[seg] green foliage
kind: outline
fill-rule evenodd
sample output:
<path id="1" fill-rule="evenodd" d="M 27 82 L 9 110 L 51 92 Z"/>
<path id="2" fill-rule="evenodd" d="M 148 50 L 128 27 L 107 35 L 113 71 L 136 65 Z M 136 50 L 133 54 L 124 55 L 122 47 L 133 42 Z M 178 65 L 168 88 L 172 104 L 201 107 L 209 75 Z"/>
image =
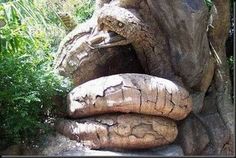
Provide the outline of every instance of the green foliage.
<path id="1" fill-rule="evenodd" d="M 20 0 L 21 1 L 7 3 L 0 5 L 0 19 L 4 20 L 6 24 L 2 27 L 0 27 L 0 103 L 0 118 L 1 130 L 0 134 L 4 134 L 5 137 L 1 136 L 1 141 L 7 140 L 9 142 L 17 142 L 36 137 L 39 130 L 46 130 L 47 126 L 44 122 L 46 118 L 50 115 L 54 107 L 52 97 L 56 95 L 64 95 L 70 90 L 70 83 L 60 76 L 54 73 L 52 66 L 53 58 L 52 48 L 58 45 L 52 37 L 51 35 L 46 33 L 49 29 L 53 30 L 55 26 L 48 25 L 54 22 L 50 21 L 57 18 L 44 18 L 45 11 L 44 13 L 38 10 L 35 6 L 34 1 Z M 50 14 L 53 12 L 47 12 Z"/>
<path id="2" fill-rule="evenodd" d="M 52 115 L 52 112 L 55 108 L 52 99 L 54 96 L 59 95 L 65 96 L 70 89 L 70 82 L 62 77 L 57 75 L 53 70 L 52 65 L 55 53 L 61 40 L 65 35 L 65 31 L 61 22 L 56 13 L 56 9 L 47 1 L 23 0 L 0 0 L 0 78 L 0 136 L 1 141 L 6 141 L 9 143 L 18 143 L 18 142 L 37 137 L 37 132 L 47 130 L 47 124 L 44 123 L 47 117 Z M 76 10 L 74 14 L 76 14 L 80 23 L 91 17 L 94 9 L 94 0 L 81 0 L 82 4 L 76 5 Z"/>
<path id="3" fill-rule="evenodd" d="M 229 64 L 230 71 L 233 71 L 234 67 L 234 61 L 235 63 L 234 58 L 235 57 L 231 56 L 227 58 L 228 66 Z"/>
<path id="4" fill-rule="evenodd" d="M 79 4 L 76 8 L 76 17 L 78 17 L 78 22 L 81 23 L 90 18 L 92 15 L 94 11 L 95 1 L 93 0 L 81 0 L 80 6 Z"/>
<path id="5" fill-rule="evenodd" d="M 204 0 L 204 1 L 207 6 L 210 11 L 212 9 L 210 8 L 214 5 L 213 4 L 212 0 Z"/>

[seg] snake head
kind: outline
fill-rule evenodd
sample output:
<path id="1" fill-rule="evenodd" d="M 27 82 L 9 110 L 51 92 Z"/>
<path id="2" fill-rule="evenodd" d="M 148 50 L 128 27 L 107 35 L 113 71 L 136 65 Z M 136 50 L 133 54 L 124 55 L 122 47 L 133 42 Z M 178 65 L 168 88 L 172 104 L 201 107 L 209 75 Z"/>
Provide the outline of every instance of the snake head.
<path id="1" fill-rule="evenodd" d="M 137 37 L 137 33 L 140 32 L 141 28 L 140 23 L 141 25 L 141 21 L 139 17 L 135 11 L 123 8 L 116 6 L 108 5 L 104 5 L 98 14 L 98 24 L 99 26 L 108 30 L 116 33 L 132 41 L 132 40 L 136 40 L 135 38 Z"/>

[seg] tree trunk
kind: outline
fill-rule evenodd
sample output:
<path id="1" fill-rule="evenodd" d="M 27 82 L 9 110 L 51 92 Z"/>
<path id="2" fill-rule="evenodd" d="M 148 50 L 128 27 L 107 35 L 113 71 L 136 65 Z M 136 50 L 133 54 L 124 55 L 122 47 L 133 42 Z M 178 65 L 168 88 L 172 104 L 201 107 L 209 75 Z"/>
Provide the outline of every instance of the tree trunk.
<path id="1" fill-rule="evenodd" d="M 228 35 L 230 23 L 230 0 L 214 0 L 210 12 L 203 0 L 97 0 L 94 14 L 90 21 L 81 26 L 76 27 L 61 44 L 58 53 L 56 68 L 60 70 L 61 74 L 72 77 L 76 86 L 80 85 L 78 92 L 73 91 L 69 95 L 78 95 L 74 100 L 80 104 L 74 103 L 73 107 L 69 96 L 68 98 L 70 107 L 77 108 L 83 112 L 77 117 L 88 116 L 92 117 L 96 113 L 105 113 L 99 110 L 100 106 L 96 107 L 91 101 L 101 96 L 94 94 L 92 86 L 91 93 L 89 90 L 87 81 L 92 80 L 91 84 L 103 87 L 98 83 L 103 83 L 103 79 L 93 80 L 100 77 L 123 73 L 143 73 L 153 76 L 164 78 L 187 90 L 192 98 L 192 102 L 187 105 L 188 107 L 192 106 L 192 112 L 181 121 L 176 121 L 178 128 L 178 134 L 177 139 L 172 143 L 180 146 L 186 155 L 230 155 L 234 154 L 233 148 L 234 128 L 234 113 L 231 95 L 231 84 L 228 66 L 226 61 L 225 44 Z M 114 102 L 118 102 L 119 98 L 115 92 L 128 87 L 116 88 L 108 85 L 116 90 L 108 90 L 112 95 L 108 96 L 115 98 Z M 110 109 L 109 103 L 104 111 L 120 111 L 118 112 L 131 111 L 128 106 L 124 109 L 118 110 Z M 115 36 L 120 39 L 118 43 L 113 41 L 105 42 L 108 35 L 110 41 Z M 142 85 L 130 78 L 132 86 Z M 89 105 L 85 114 L 83 108 L 85 105 Z M 151 84 L 152 78 L 149 83 L 143 84 L 147 87 Z M 132 98 L 133 93 L 131 91 L 128 97 Z M 132 147 L 138 146 L 133 141 Z M 86 95 L 80 96 L 82 92 L 86 92 Z M 88 30 L 83 31 L 84 25 Z M 93 96 L 93 99 L 85 98 Z M 169 116 L 162 113 L 161 116 Z M 175 92 L 171 91 L 171 96 Z M 61 126 L 66 123 L 60 123 Z M 113 31 L 113 35 L 109 34 Z M 87 91 L 83 91 L 84 87 Z M 111 113 L 107 118 L 111 117 Z"/>

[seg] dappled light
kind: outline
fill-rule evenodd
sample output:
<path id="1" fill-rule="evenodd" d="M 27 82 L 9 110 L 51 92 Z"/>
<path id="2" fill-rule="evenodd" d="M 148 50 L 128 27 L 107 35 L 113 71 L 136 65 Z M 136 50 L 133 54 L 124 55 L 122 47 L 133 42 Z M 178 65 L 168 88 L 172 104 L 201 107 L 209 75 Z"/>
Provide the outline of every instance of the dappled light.
<path id="1" fill-rule="evenodd" d="M 0 0 L 0 150 L 0 154 L 5 155 L 77 156 L 206 156 L 229 156 L 234 155 L 234 123 L 235 113 L 234 109 L 233 76 L 234 66 L 233 49 L 234 33 L 233 0 L 115 0 Z"/>

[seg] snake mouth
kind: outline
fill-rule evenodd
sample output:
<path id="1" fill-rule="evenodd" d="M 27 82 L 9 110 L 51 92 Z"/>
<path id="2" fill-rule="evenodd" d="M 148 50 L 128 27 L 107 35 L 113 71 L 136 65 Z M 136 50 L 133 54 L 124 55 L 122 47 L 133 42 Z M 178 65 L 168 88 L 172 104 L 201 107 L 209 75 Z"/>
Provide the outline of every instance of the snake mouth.
<path id="1" fill-rule="evenodd" d="M 160 78 L 146 74 L 143 68 L 135 50 L 129 40 L 121 35 L 107 29 L 108 30 L 94 30 L 92 34 L 86 35 L 66 45 L 64 49 L 67 53 L 63 58 L 60 67 L 63 71 L 72 76 L 74 84 L 77 85 L 67 96 L 67 114 L 70 119 L 79 119 L 80 123 L 67 120 L 61 122 L 59 121 L 55 123 L 55 129 L 62 134 L 70 138 L 78 141 L 84 145 L 94 149 L 144 149 L 168 144 L 173 142 L 177 136 L 178 130 L 175 121 L 183 119 L 188 115 L 192 107 L 191 99 L 187 91 L 173 82 Z"/>
<path id="2" fill-rule="evenodd" d="M 128 39 L 120 35 L 113 31 L 107 30 L 103 29 L 105 30 L 97 31 L 95 28 L 95 30 L 90 37 L 88 41 L 89 45 L 94 48 L 105 48 L 112 47 L 116 46 L 127 45 L 131 43 Z"/>

